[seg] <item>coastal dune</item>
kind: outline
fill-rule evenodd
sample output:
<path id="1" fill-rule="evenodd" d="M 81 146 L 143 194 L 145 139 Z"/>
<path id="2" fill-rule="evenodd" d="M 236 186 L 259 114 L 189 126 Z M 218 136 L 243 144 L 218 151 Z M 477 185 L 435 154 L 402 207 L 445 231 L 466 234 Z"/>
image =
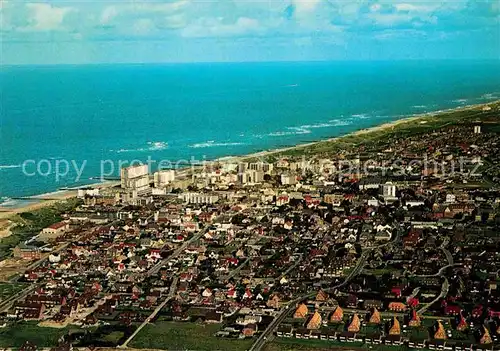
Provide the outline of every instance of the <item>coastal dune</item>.
<path id="1" fill-rule="evenodd" d="M 476 110 L 480 111 L 483 107 L 499 104 L 500 100 L 492 101 L 492 102 L 463 106 L 450 109 L 440 110 L 421 114 L 417 114 L 368 128 L 361 129 L 357 131 L 340 136 L 306 143 L 299 144 L 294 146 L 274 149 L 259 152 L 243 156 L 224 157 L 217 160 L 228 162 L 237 162 L 246 159 L 263 157 L 280 154 L 288 151 L 304 149 L 322 143 L 334 142 L 350 136 L 361 136 L 366 134 L 379 132 L 389 130 L 402 125 L 419 121 L 422 123 L 426 123 L 426 119 L 433 118 L 439 118 L 441 114 L 463 111 L 471 111 Z"/>
<path id="2" fill-rule="evenodd" d="M 487 106 L 494 106 L 499 104 L 500 100 L 490 102 L 465 106 L 455 108 L 414 115 L 406 118 L 402 118 L 394 121 L 369 128 L 362 129 L 342 136 L 301 144 L 289 147 L 273 149 L 241 156 L 227 156 L 214 160 L 220 162 L 242 162 L 248 159 L 255 158 L 262 158 L 273 155 L 278 155 L 290 151 L 303 149 L 323 143 L 328 143 L 341 140 L 351 136 L 359 136 L 389 130 L 402 125 L 419 121 L 425 123 L 432 118 L 437 118 L 441 115 L 448 113 L 463 111 L 471 111 L 475 110 L 480 111 Z M 54 204 L 59 201 L 63 201 L 74 197 L 78 194 L 76 189 L 72 190 L 60 191 L 50 194 L 37 196 L 42 201 L 36 203 L 32 203 L 15 208 L 0 207 L 0 238 L 10 234 L 9 228 L 10 224 L 8 218 L 14 215 L 25 212 L 34 211 Z M 116 186 L 120 183 L 115 181 L 111 182 L 100 183 L 93 185 L 88 185 L 98 188 L 106 188 Z M 182 175 L 188 175 L 190 170 L 182 171 Z M 49 196 L 51 200 L 42 200 Z"/>

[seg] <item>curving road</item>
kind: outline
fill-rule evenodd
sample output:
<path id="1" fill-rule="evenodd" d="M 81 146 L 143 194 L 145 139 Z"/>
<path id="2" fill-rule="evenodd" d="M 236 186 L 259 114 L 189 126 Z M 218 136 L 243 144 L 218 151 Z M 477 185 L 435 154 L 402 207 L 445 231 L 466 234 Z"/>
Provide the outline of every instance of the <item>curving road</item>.
<path id="1" fill-rule="evenodd" d="M 289 302 L 285 309 L 280 312 L 259 337 L 248 351 L 260 351 L 265 344 L 268 338 L 282 321 L 285 319 L 288 314 L 295 306 L 299 302 L 315 296 L 317 292 L 313 292 L 306 295 L 301 296 Z M 398 240 L 401 236 L 403 229 L 400 225 L 396 223 L 397 234 L 389 241 L 374 247 L 368 248 L 363 252 L 356 265 L 349 275 L 345 278 L 343 282 L 333 287 L 327 289 L 323 289 L 326 293 L 331 293 L 347 284 L 348 282 L 362 271 L 368 257 L 372 250 L 386 246 Z"/>
<path id="2" fill-rule="evenodd" d="M 313 292 L 306 295 L 301 296 L 289 302 L 285 309 L 280 312 L 266 329 L 259 337 L 249 350 L 252 351 L 256 351 L 261 350 L 264 345 L 269 337 L 280 323 L 284 320 L 290 311 L 294 308 L 297 303 L 306 299 L 314 297 L 317 292 Z M 358 262 L 356 266 L 346 278 L 343 282 L 331 288 L 324 289 L 325 292 L 331 292 L 345 285 L 361 271 L 365 263 L 368 255 L 367 253 L 363 253 Z"/>

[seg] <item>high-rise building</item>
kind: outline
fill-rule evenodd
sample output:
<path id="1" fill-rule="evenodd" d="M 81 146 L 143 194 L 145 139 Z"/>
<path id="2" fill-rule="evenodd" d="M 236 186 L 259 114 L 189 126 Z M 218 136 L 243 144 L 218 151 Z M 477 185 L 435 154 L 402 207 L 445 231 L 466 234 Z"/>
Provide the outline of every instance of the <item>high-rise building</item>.
<path id="1" fill-rule="evenodd" d="M 140 193 L 149 190 L 149 174 L 147 165 L 140 165 L 138 166 L 131 166 L 126 168 L 122 168 L 120 173 L 121 181 L 121 188 L 128 190 L 134 190 Z"/>
<path id="2" fill-rule="evenodd" d="M 382 186 L 383 196 L 386 198 L 395 198 L 396 196 L 396 186 L 393 184 L 389 182 L 387 182 Z"/>
<path id="3" fill-rule="evenodd" d="M 154 180 L 154 187 L 157 188 L 165 187 L 166 186 L 175 180 L 175 171 L 173 170 L 160 170 L 162 171 L 155 172 L 153 176 Z"/>
<path id="4" fill-rule="evenodd" d="M 264 175 L 265 175 L 263 171 L 248 170 L 244 172 L 239 174 L 238 175 L 238 181 L 242 184 L 251 184 L 262 183 L 264 180 Z"/>

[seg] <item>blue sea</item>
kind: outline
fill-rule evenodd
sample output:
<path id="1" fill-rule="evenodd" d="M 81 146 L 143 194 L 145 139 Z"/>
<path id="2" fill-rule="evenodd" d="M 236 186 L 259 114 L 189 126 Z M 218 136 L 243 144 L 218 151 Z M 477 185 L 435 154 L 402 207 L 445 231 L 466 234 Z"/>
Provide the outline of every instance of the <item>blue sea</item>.
<path id="1" fill-rule="evenodd" d="M 140 65 L 32 66 L 2 67 L 0 73 L 1 101 L 0 128 L 0 197 L 5 201 L 9 198 L 51 192 L 63 187 L 94 183 L 91 177 L 100 176 L 101 160 L 115 161 L 113 175 L 118 176 L 118 161 L 147 160 L 148 156 L 154 160 L 211 159 L 232 155 L 239 155 L 337 136 L 411 115 L 500 99 L 500 61 L 403 61 L 398 62 L 241 63 Z M 63 159 L 70 163 L 68 174 L 57 179 L 54 173 L 57 160 L 63 169 Z M 74 166 L 80 167 L 86 161 L 81 178 L 77 181 Z"/>

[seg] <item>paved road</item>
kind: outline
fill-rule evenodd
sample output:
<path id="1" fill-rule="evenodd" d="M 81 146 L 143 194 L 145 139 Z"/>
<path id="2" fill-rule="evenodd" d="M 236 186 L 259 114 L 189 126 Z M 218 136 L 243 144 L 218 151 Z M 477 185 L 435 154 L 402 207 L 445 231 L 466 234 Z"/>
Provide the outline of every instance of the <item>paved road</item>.
<path id="1" fill-rule="evenodd" d="M 448 264 L 440 269 L 436 274 L 430 275 L 419 275 L 416 277 L 427 277 L 444 276 L 444 282 L 443 282 L 440 295 L 438 296 L 432 301 L 426 304 L 416 312 L 419 314 L 422 314 L 427 311 L 430 306 L 447 296 L 449 289 L 449 283 L 448 278 L 443 275 L 447 269 L 454 266 L 459 266 L 462 264 L 455 264 L 452 256 L 449 250 L 445 249 L 449 242 L 449 239 L 445 239 L 445 240 L 440 247 L 446 257 Z"/>
<path id="2" fill-rule="evenodd" d="M 260 351 L 277 326 L 285 319 L 288 314 L 295 306 L 299 302 L 315 296 L 317 292 L 313 292 L 306 295 L 302 296 L 290 301 L 286 307 L 279 313 L 266 329 L 259 337 L 248 351 Z M 331 288 L 324 289 L 325 292 L 330 293 L 344 286 L 353 278 L 361 272 L 369 255 L 374 249 L 383 247 L 392 243 L 398 240 L 403 232 L 403 228 L 396 223 L 397 234 L 389 241 L 374 247 L 367 248 L 362 254 L 355 267 L 345 279 L 343 282 Z"/>
<path id="3" fill-rule="evenodd" d="M 146 319 L 134 332 L 123 344 L 118 347 L 123 348 L 127 348 L 128 343 L 130 343 L 141 330 L 156 316 L 173 297 L 175 295 L 176 287 L 178 282 L 178 278 L 179 277 L 175 276 L 172 282 L 168 296 L 165 299 Z"/>
<path id="4" fill-rule="evenodd" d="M 160 261 L 147 272 L 148 275 L 152 275 L 157 274 L 161 267 L 162 267 L 167 264 L 173 259 L 177 257 L 184 252 L 187 247 L 192 243 L 198 240 L 204 236 L 208 230 L 209 226 L 206 227 L 208 228 L 203 229 L 203 230 L 196 234 L 190 239 L 186 241 L 178 248 L 168 257 Z"/>
<path id="5" fill-rule="evenodd" d="M 283 277 L 285 277 L 294 269 L 300 264 L 303 258 L 303 254 L 301 253 L 298 255 L 301 256 L 297 259 L 296 260 L 292 266 L 287 269 L 287 270 L 274 280 L 275 282 L 279 282 Z"/>
<path id="6" fill-rule="evenodd" d="M 443 282 L 440 295 L 438 296 L 432 301 L 426 304 L 420 309 L 416 312 L 420 315 L 427 311 L 428 308 L 433 304 L 437 302 L 441 299 L 446 297 L 448 293 L 449 287 L 449 282 L 447 278 L 446 277 L 444 282 Z"/>
<path id="7" fill-rule="evenodd" d="M 149 276 L 159 273 L 158 272 L 161 268 L 175 258 L 182 254 L 189 245 L 203 237 L 208 230 L 209 226 L 193 236 L 192 238 L 185 242 L 178 248 L 168 257 L 160 261 L 155 265 L 144 275 Z M 166 298 L 148 317 L 134 332 L 119 348 L 127 348 L 128 343 L 130 343 L 141 330 L 148 324 L 173 297 L 175 294 L 176 287 L 178 282 L 178 276 L 175 276 L 173 280 L 172 284 L 170 288 L 169 294 Z M 144 273 L 139 274 L 143 275 Z"/>
<path id="8" fill-rule="evenodd" d="M 34 291 L 41 285 L 37 284 L 32 284 L 27 288 L 21 291 L 5 300 L 0 303 L 0 313 L 8 311 L 14 304 L 17 300 L 23 299 L 28 295 Z"/>
<path id="9" fill-rule="evenodd" d="M 247 265 L 251 258 L 249 257 L 247 257 L 244 262 L 240 264 L 237 268 L 233 270 L 228 274 L 220 278 L 220 280 L 228 280 L 232 278 L 238 274 L 241 270 L 243 267 Z"/>
<path id="10" fill-rule="evenodd" d="M 448 262 L 449 266 L 450 266 L 454 265 L 454 261 L 452 256 L 449 250 L 443 247 L 441 247 L 441 249 L 444 253 Z"/>
<path id="11" fill-rule="evenodd" d="M 13 306 L 15 302 L 24 298 L 35 290 L 41 284 L 30 284 L 30 286 L 23 290 L 12 296 L 8 299 L 0 303 L 0 312 L 4 312 Z M 74 240 L 63 244 L 53 251 L 46 255 L 42 258 L 32 263 L 26 267 L 25 271 L 35 269 L 45 261 L 46 261 L 51 254 L 58 253 L 67 248 Z M 11 283 L 17 283 L 21 276 L 16 274 L 16 275 L 8 281 Z"/>
<path id="12" fill-rule="evenodd" d="M 266 329 L 259 337 L 249 350 L 252 351 L 256 351 L 261 350 L 266 342 L 268 337 L 272 335 L 273 332 L 280 323 L 285 319 L 288 314 L 299 302 L 315 296 L 317 292 L 313 292 L 306 295 L 302 296 L 290 301 L 286 307 L 279 313 Z M 332 292 L 345 285 L 362 270 L 362 268 L 366 262 L 368 254 L 364 253 L 360 258 L 356 266 L 346 278 L 343 282 L 333 287 L 328 289 L 324 289 L 325 292 Z"/>
<path id="13" fill-rule="evenodd" d="M 423 278 L 430 277 L 434 277 L 443 276 L 445 271 L 451 267 L 460 266 L 463 264 L 450 264 L 452 265 L 447 265 L 441 268 L 440 269 L 437 273 L 425 275 L 411 275 L 410 273 L 409 277 Z"/>

